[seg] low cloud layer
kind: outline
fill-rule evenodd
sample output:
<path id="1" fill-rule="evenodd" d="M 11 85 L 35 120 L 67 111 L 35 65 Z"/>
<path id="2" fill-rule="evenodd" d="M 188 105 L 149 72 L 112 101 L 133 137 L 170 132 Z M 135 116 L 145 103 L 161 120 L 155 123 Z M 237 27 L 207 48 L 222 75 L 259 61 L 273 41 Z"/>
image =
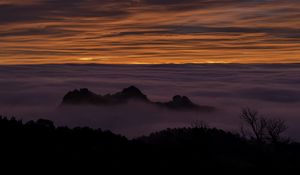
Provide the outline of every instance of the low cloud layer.
<path id="1" fill-rule="evenodd" d="M 181 63 L 250 62 L 299 62 L 300 34 L 300 2 L 296 0 L 182 0 L 129 0 L 123 1 L 109 0 L 0 0 L 0 64 L 17 64 L 83 62 L 94 63 Z"/>
<path id="2" fill-rule="evenodd" d="M 203 120 L 212 126 L 237 131 L 240 123 L 238 116 L 241 108 L 247 106 L 255 108 L 268 116 L 285 119 L 290 127 L 287 134 L 300 140 L 299 129 L 300 121 L 299 117 L 300 93 L 300 65 L 296 64 L 272 65 L 154 65 L 150 66 L 134 65 L 49 65 L 23 66 L 0 66 L 0 114 L 15 116 L 24 120 L 43 118 L 54 120 L 57 125 L 100 127 L 106 129 L 132 137 L 138 136 L 169 127 L 190 126 L 191 121 Z M 172 112 L 141 104 L 133 103 L 116 107 L 87 107 L 73 109 L 67 108 L 59 108 L 63 96 L 70 90 L 85 87 L 100 94 L 113 93 L 131 85 L 136 85 L 153 101 L 167 101 L 175 94 L 186 95 L 198 104 L 214 106 L 218 109 L 215 113 Z"/>

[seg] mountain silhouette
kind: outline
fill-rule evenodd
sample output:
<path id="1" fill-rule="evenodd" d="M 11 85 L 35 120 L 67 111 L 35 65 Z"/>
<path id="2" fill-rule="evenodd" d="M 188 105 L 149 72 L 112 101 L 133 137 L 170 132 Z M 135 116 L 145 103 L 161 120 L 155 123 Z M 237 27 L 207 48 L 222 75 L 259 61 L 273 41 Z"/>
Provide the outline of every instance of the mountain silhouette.
<path id="1" fill-rule="evenodd" d="M 129 86 L 131 87 L 125 88 L 121 91 L 114 94 L 99 95 L 85 88 L 77 90 L 78 89 L 68 92 L 63 98 L 62 105 L 114 105 L 125 104 L 132 100 L 142 102 L 150 105 L 154 105 L 159 107 L 164 108 L 175 110 L 203 110 L 210 111 L 214 110 L 214 107 L 206 106 L 201 106 L 194 103 L 187 97 L 178 95 L 174 96 L 171 101 L 165 102 L 154 102 L 148 99 L 148 97 L 144 94 L 138 88 L 134 86 Z"/>
<path id="2" fill-rule="evenodd" d="M 157 102 L 155 103 L 161 106 L 163 106 L 173 109 L 196 109 L 200 108 L 200 106 L 192 102 L 188 97 L 184 96 L 177 95 L 173 97 L 171 101 L 165 103 L 159 102 Z"/>
<path id="3" fill-rule="evenodd" d="M 123 89 L 122 92 L 118 92 L 112 96 L 118 99 L 128 100 L 131 99 L 136 99 L 144 101 L 149 101 L 146 95 L 143 94 L 139 89 L 134 86 L 130 86 L 130 87 Z"/>

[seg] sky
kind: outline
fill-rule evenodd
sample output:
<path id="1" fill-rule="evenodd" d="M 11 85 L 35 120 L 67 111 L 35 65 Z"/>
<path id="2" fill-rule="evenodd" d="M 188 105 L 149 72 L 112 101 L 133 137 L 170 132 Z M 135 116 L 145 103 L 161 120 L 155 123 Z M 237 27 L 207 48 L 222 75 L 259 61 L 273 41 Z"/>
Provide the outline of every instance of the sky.
<path id="1" fill-rule="evenodd" d="M 294 0 L 0 0 L 0 64 L 48 64 L 81 63 L 124 64 L 207 63 L 300 63 L 300 0 Z"/>

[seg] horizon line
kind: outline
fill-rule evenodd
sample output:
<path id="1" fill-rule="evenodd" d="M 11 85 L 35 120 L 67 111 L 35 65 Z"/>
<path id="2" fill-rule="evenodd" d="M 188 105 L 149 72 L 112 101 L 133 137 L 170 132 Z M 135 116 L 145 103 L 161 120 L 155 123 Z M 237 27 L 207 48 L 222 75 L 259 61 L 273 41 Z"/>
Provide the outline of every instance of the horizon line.
<path id="1" fill-rule="evenodd" d="M 130 64 L 122 63 L 73 63 L 69 62 L 71 63 L 38 63 L 26 64 L 28 63 L 22 64 L 0 64 L 0 66 L 34 66 L 53 65 L 111 65 L 122 66 L 122 65 L 126 66 L 143 65 L 147 66 L 158 65 L 292 65 L 299 64 L 300 66 L 300 62 L 282 63 L 258 63 L 260 62 L 254 63 L 236 63 L 232 62 L 228 63 L 189 63 L 128 63 Z"/>

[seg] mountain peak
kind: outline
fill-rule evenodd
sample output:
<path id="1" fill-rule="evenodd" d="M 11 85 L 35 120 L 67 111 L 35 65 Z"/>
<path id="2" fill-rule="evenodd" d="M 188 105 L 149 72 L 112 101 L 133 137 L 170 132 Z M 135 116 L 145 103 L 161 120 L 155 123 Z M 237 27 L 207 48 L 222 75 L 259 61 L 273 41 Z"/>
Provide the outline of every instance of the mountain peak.
<path id="1" fill-rule="evenodd" d="M 199 109 L 200 107 L 200 106 L 192 102 L 189 98 L 185 96 L 175 95 L 172 99 L 171 101 L 170 101 L 162 104 L 164 105 L 168 107 L 168 108 L 180 110 L 187 109 Z"/>
<path id="2" fill-rule="evenodd" d="M 124 93 L 131 93 L 129 92 L 137 93 L 141 93 L 141 92 L 137 87 L 133 86 L 129 86 L 128 88 L 125 88 L 121 91 Z"/>
<path id="3" fill-rule="evenodd" d="M 68 92 L 64 97 L 63 100 L 64 103 L 75 104 L 79 104 L 85 102 L 90 102 L 98 96 L 96 94 L 90 91 L 86 88 L 82 88 L 84 89 L 76 89 L 73 91 Z"/>
<path id="4" fill-rule="evenodd" d="M 173 101 L 172 102 L 177 104 L 180 105 L 189 105 L 194 103 L 188 98 L 189 97 L 177 95 L 173 97 Z"/>
<path id="5" fill-rule="evenodd" d="M 213 107 L 205 106 L 200 106 L 192 102 L 188 97 L 184 96 L 177 95 L 173 97 L 171 101 L 165 102 L 153 102 L 147 98 L 147 96 L 140 91 L 137 87 L 133 86 L 128 86 L 130 87 L 125 88 L 121 91 L 111 95 L 109 94 L 104 96 L 95 94 L 87 89 L 86 88 L 78 90 L 70 91 L 64 96 L 62 104 L 66 104 L 77 105 L 81 104 L 96 105 L 113 105 L 124 104 L 131 100 L 137 100 L 146 103 L 150 105 L 156 105 L 156 106 L 170 109 L 175 110 L 196 110 L 211 111 L 215 109 Z"/>
<path id="6" fill-rule="evenodd" d="M 123 89 L 122 92 L 116 94 L 116 95 L 121 97 L 124 98 L 128 99 L 130 98 L 134 98 L 138 99 L 147 100 L 147 96 L 142 93 L 138 88 L 134 86 L 129 86 L 131 87 L 125 88 Z"/>

